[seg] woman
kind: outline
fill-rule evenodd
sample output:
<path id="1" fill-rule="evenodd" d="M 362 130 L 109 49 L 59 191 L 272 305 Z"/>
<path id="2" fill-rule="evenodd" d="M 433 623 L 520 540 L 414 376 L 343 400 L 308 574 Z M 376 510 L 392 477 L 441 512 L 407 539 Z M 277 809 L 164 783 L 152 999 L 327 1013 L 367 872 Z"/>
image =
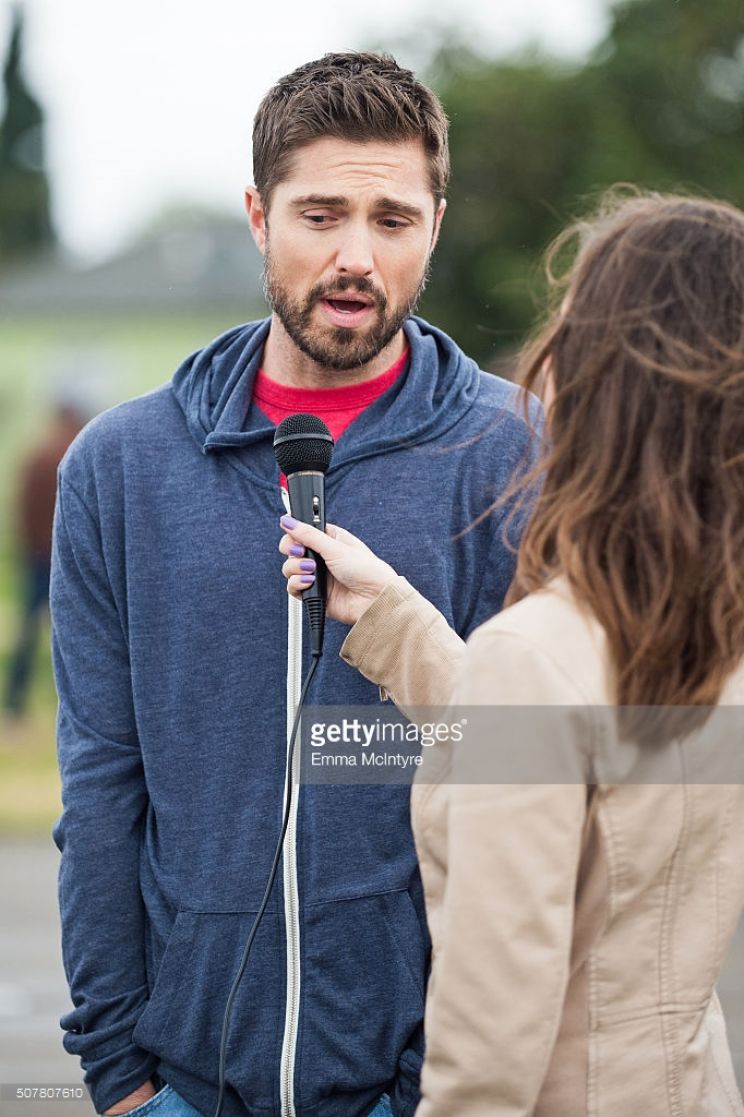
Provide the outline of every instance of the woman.
<path id="1" fill-rule="evenodd" d="M 627 199 L 580 228 L 580 247 L 561 306 L 523 356 L 525 386 L 542 390 L 552 444 L 543 457 L 544 484 L 523 538 L 510 607 L 481 627 L 464 647 L 433 607 L 350 534 L 333 528 L 326 537 L 290 519 L 281 543 L 290 593 L 299 594 L 313 576 L 302 548 L 318 550 L 329 564 L 329 613 L 353 625 L 341 655 L 405 706 L 437 702 L 455 676 L 458 704 L 568 707 L 572 715 L 552 718 L 549 747 L 574 761 L 573 783 L 447 783 L 448 772 L 413 789 L 412 816 L 433 942 L 420 1117 L 544 1117 L 743 1114 L 714 987 L 744 900 L 744 787 L 734 782 L 694 783 L 675 774 L 695 754 L 672 714 L 693 706 L 702 734 L 720 711 L 744 705 L 744 215 L 729 205 L 688 198 L 651 196 Z M 659 763 L 666 782 L 622 782 L 594 777 L 599 758 L 623 757 L 624 746 Z M 607 706 L 621 707 L 616 718 L 600 717 Z"/>

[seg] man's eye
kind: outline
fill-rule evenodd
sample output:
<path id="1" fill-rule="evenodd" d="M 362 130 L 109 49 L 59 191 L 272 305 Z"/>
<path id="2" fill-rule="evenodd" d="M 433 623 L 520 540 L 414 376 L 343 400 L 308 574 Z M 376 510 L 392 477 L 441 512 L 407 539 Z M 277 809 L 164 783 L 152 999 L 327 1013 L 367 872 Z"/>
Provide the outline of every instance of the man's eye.
<path id="1" fill-rule="evenodd" d="M 330 215 L 323 215 L 305 214 L 304 216 L 306 220 L 315 225 L 321 225 L 331 220 Z"/>
<path id="2" fill-rule="evenodd" d="M 393 218 L 384 218 L 381 222 L 384 227 L 390 229 L 400 229 L 406 227 L 406 222 Z"/>

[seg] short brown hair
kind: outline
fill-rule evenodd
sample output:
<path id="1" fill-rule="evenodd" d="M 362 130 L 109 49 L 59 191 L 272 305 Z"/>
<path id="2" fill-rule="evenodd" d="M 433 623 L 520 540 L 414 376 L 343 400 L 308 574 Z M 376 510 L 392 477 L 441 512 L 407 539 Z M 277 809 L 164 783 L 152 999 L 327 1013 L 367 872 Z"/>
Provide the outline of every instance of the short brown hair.
<path id="1" fill-rule="evenodd" d="M 560 239 L 552 255 L 566 249 L 568 236 L 578 238 L 579 252 L 562 288 L 563 302 L 523 354 L 523 382 L 528 388 L 538 384 L 549 361 L 556 393 L 549 417 L 551 444 L 543 463 L 545 483 L 522 541 L 514 590 L 518 593 L 538 589 L 559 573 L 567 576 L 578 599 L 592 611 L 605 630 L 615 670 L 617 703 L 622 706 L 713 706 L 718 700 L 725 682 L 744 656 L 744 213 L 727 203 L 692 197 L 653 195 L 620 196 L 614 193 L 594 220 L 581 222 Z"/>
<path id="2" fill-rule="evenodd" d="M 430 186 L 437 206 L 444 196 L 449 175 L 448 122 L 443 107 L 434 93 L 388 55 L 368 52 L 328 53 L 320 59 L 303 65 L 278 81 L 262 100 L 254 120 L 253 135 L 254 182 L 267 209 L 273 188 L 288 175 L 293 152 L 316 139 L 334 137 L 360 143 L 372 141 L 400 142 L 420 138 L 428 157 Z"/>

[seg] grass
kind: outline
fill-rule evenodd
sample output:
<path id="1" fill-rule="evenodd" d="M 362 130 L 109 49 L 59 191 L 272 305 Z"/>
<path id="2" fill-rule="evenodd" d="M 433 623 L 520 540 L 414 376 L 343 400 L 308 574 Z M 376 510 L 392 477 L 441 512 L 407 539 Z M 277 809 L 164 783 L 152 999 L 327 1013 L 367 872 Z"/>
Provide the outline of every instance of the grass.
<path id="1" fill-rule="evenodd" d="M 60 388 L 82 389 L 104 407 L 149 390 L 168 380 L 184 357 L 242 318 L 228 311 L 223 315 L 191 316 L 187 318 L 138 315 L 83 316 L 0 319 L 0 681 L 4 676 L 17 627 L 21 576 L 16 557 L 13 517 L 13 499 L 19 464 L 48 421 L 50 399 Z M 0 722 L 0 835 L 47 835 L 60 809 L 54 733 L 56 702 L 51 669 L 47 628 L 39 650 L 27 717 L 21 723 Z"/>

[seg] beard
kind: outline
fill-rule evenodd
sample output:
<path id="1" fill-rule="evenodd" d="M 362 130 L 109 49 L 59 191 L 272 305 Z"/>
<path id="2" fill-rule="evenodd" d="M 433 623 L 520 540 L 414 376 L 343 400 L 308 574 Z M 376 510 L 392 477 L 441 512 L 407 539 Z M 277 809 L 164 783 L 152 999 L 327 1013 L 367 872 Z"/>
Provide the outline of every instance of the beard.
<path id="1" fill-rule="evenodd" d="M 335 283 L 316 284 L 304 298 L 293 298 L 279 277 L 267 242 L 265 252 L 264 275 L 264 294 L 269 305 L 298 349 L 320 366 L 335 371 L 344 371 L 365 366 L 389 345 L 417 304 L 426 286 L 430 272 L 429 258 L 414 288 L 396 306 L 390 306 L 388 300 L 367 277 L 339 276 Z M 359 293 L 373 300 L 375 315 L 371 324 L 364 329 L 313 325 L 313 314 L 319 301 L 331 294 L 348 291 Z"/>

